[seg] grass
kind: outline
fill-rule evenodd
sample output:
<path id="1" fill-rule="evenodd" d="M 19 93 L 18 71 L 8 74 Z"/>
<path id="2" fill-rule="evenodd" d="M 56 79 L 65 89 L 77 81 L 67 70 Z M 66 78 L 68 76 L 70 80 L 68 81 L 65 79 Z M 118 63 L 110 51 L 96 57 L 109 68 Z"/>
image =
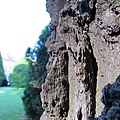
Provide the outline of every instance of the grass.
<path id="1" fill-rule="evenodd" d="M 24 90 L 12 87 L 0 87 L 0 120 L 19 120 L 21 115 L 24 113 L 24 106 L 23 106 L 21 98 L 23 91 Z"/>

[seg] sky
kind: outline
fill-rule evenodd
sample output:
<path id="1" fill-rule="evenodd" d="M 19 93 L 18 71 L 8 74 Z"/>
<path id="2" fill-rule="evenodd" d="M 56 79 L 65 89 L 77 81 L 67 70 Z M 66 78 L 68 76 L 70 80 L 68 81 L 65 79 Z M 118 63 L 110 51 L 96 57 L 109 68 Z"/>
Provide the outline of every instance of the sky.
<path id="1" fill-rule="evenodd" d="M 37 41 L 40 34 L 43 28 L 48 24 L 49 24 L 50 20 L 49 14 L 46 11 L 46 0 L 0 0 L 0 50 L 3 56 L 7 53 L 17 61 L 23 57 L 24 57 L 26 49 L 29 47 L 33 47 Z"/>

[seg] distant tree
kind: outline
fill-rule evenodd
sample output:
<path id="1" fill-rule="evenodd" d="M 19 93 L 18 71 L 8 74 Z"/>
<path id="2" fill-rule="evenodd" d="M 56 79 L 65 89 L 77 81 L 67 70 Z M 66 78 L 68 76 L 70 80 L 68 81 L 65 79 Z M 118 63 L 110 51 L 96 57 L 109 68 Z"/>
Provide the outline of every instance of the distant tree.
<path id="1" fill-rule="evenodd" d="M 4 72 L 3 63 L 1 53 L 0 51 L 0 87 L 5 79 L 6 81 L 5 73 Z"/>
<path id="2" fill-rule="evenodd" d="M 45 46 L 45 42 L 46 42 L 48 37 L 50 36 L 50 32 L 48 26 L 46 26 L 39 37 L 39 39 L 36 43 L 34 48 L 28 48 L 25 55 L 26 55 L 26 58 L 29 62 L 30 66 L 29 70 L 30 76 L 29 82 L 26 84 L 26 88 L 24 92 L 24 95 L 22 99 L 23 99 L 23 103 L 25 107 L 26 112 L 29 116 L 31 118 L 35 120 L 39 120 L 39 119 L 42 114 L 44 110 L 42 109 L 42 105 L 40 97 L 41 88 L 40 87 L 44 81 L 47 74 L 46 65 L 48 61 L 48 57 L 49 57 L 47 52 L 47 48 Z"/>
<path id="3" fill-rule="evenodd" d="M 13 69 L 14 70 L 10 73 L 9 77 L 11 84 L 11 86 L 15 87 L 24 88 L 29 78 L 29 65 L 26 59 L 24 58 L 22 58 L 15 66 Z"/>

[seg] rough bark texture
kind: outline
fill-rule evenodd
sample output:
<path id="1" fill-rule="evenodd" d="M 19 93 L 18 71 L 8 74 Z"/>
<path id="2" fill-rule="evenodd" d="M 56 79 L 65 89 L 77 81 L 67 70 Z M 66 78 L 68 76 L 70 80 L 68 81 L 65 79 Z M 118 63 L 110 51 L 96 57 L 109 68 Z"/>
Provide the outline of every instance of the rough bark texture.
<path id="1" fill-rule="evenodd" d="M 51 22 L 50 27 L 52 34 L 49 38 L 46 44 L 50 56 L 49 61 L 47 65 L 48 74 L 46 78 L 45 82 L 42 87 L 42 94 L 41 92 L 43 107 L 45 111 L 41 119 L 52 120 L 87 120 L 89 116 L 99 115 L 104 106 L 100 101 L 102 94 L 102 88 L 108 83 L 113 83 L 115 79 L 120 73 L 120 11 L 120 1 L 118 0 L 72 0 L 47 0 L 47 10 L 50 14 L 52 19 Z"/>

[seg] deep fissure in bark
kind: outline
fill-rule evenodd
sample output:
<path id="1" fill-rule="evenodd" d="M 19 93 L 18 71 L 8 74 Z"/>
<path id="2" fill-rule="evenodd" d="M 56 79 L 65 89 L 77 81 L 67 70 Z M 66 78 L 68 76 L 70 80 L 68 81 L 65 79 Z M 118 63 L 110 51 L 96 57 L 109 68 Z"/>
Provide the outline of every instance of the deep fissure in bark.
<path id="1" fill-rule="evenodd" d="M 93 90 L 93 95 L 92 93 L 93 100 L 93 104 L 91 108 L 93 111 L 92 117 L 93 116 L 95 116 L 96 112 L 96 101 L 97 87 L 97 79 L 98 65 L 96 59 L 93 52 L 93 47 L 92 49 L 91 42 L 89 45 L 89 46 L 91 50 L 92 66 L 93 70 L 93 87 L 94 85 Z M 90 39 L 88 40 L 90 41 Z"/>
<path id="2" fill-rule="evenodd" d="M 78 120 L 82 120 L 82 115 L 81 108 L 78 112 L 77 116 Z"/>
<path id="3" fill-rule="evenodd" d="M 91 95 L 91 103 L 92 101 L 91 108 L 92 114 L 90 115 L 95 116 L 96 112 L 95 108 L 96 110 L 96 96 L 97 90 L 96 92 L 97 88 L 97 77 L 98 67 L 95 56 L 94 57 L 93 49 L 91 45 L 90 39 L 88 35 L 87 37 L 89 38 L 86 39 L 88 43 L 89 49 L 89 50 L 86 48 L 85 47 L 86 51 L 85 49 L 86 53 L 85 51 L 84 56 L 86 56 L 86 58 L 87 58 L 85 63 L 87 63 L 85 70 L 86 69 L 87 70 L 87 74 L 90 74 L 90 78 L 86 78 L 85 82 L 88 82 L 88 89 L 90 89 Z M 90 62 L 91 60 L 91 64 L 90 66 Z M 91 78 L 91 82 L 90 80 Z M 87 81 L 88 80 L 90 81 Z"/>

